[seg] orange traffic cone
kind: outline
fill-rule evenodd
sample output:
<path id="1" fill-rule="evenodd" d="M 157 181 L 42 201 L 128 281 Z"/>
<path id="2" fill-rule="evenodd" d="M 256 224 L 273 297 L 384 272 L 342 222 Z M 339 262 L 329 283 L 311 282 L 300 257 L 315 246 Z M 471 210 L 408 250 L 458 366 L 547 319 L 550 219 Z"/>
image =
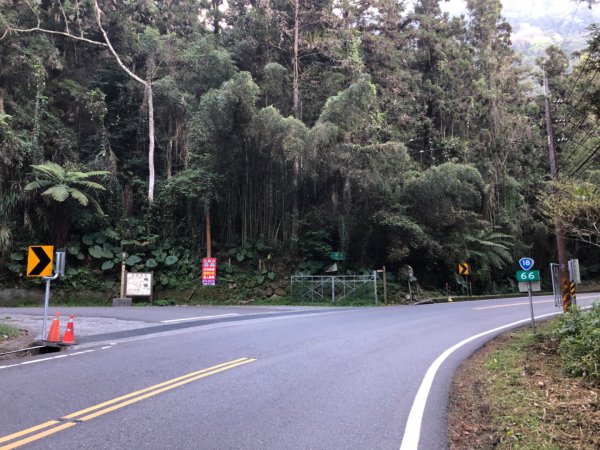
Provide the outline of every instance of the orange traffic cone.
<path id="1" fill-rule="evenodd" d="M 74 325 L 73 323 L 74 315 L 70 315 L 64 335 L 62 341 L 63 344 L 75 344 L 74 331 Z"/>
<path id="2" fill-rule="evenodd" d="M 46 340 L 50 342 L 59 342 L 60 340 L 60 326 L 59 321 L 60 313 L 56 311 L 55 317 L 52 323 Z"/>

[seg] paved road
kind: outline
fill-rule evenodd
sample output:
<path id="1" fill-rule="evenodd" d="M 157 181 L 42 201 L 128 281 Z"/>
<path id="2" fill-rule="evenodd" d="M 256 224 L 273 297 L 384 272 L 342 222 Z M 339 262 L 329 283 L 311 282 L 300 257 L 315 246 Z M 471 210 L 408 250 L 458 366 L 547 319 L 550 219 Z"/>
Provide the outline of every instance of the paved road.
<path id="1" fill-rule="evenodd" d="M 87 343 L 63 353 L 0 363 L 0 381 L 3 391 L 0 413 L 0 445 L 24 445 L 33 449 L 167 449 L 400 449 L 446 449 L 446 410 L 449 384 L 457 365 L 487 340 L 503 331 L 500 327 L 529 319 L 529 306 L 526 298 L 403 307 L 339 309 L 282 308 L 261 310 L 225 308 L 214 310 L 200 308 L 110 309 L 111 315 L 151 324 L 116 337 L 113 331 L 104 338 L 90 335 Z M 558 311 L 549 297 L 534 298 L 536 316 Z M 588 304 L 599 296 L 580 295 L 580 304 Z M 15 314 L 14 310 L 0 309 L 0 314 Z M 177 322 L 162 321 L 201 317 Z M 147 334 L 144 329 L 162 327 Z"/>

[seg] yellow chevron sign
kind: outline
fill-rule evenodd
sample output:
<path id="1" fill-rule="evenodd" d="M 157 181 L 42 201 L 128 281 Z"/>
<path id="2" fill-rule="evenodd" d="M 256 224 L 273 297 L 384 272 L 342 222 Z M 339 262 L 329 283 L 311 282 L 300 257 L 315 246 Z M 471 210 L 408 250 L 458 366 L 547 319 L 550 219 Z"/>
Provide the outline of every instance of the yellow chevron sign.
<path id="1" fill-rule="evenodd" d="M 26 273 L 27 277 L 37 277 L 52 276 L 53 246 L 49 245 L 41 245 L 39 246 L 30 246 L 28 250 L 27 270 Z"/>
<path id="2" fill-rule="evenodd" d="M 458 273 L 461 275 L 469 275 L 470 273 L 469 263 L 463 262 L 458 264 Z"/>

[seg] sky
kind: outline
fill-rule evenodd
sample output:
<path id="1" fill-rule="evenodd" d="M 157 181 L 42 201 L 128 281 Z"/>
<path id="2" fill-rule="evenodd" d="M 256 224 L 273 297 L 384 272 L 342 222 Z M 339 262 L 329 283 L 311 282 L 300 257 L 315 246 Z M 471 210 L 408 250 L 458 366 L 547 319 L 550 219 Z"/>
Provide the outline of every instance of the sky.
<path id="1" fill-rule="evenodd" d="M 573 49 L 584 45 L 583 31 L 586 26 L 594 22 L 600 22 L 600 8 L 599 4 L 589 9 L 587 3 L 581 1 L 567 0 L 502 0 L 503 8 L 503 15 L 513 27 L 512 38 L 513 43 L 517 45 L 524 43 L 544 45 L 555 44 Z M 452 15 L 465 14 L 465 0 L 451 0 L 440 2 L 442 10 Z"/>

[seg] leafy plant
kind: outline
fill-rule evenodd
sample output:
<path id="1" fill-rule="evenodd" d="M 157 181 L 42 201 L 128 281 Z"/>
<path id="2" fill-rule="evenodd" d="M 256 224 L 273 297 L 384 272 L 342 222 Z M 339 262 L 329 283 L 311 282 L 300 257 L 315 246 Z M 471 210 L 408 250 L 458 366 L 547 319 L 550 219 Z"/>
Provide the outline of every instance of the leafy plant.
<path id="1" fill-rule="evenodd" d="M 569 311 L 561 316 L 560 321 L 559 335 L 561 339 L 559 349 L 564 369 L 566 373 L 572 376 L 582 376 L 600 385 L 600 302 L 596 302 L 589 312 L 583 312 L 576 306 L 572 306 Z"/>
<path id="2" fill-rule="evenodd" d="M 263 267 L 255 277 L 256 282 L 258 285 L 262 285 L 267 279 L 272 281 L 276 278 L 276 274 L 273 272 Z"/>

